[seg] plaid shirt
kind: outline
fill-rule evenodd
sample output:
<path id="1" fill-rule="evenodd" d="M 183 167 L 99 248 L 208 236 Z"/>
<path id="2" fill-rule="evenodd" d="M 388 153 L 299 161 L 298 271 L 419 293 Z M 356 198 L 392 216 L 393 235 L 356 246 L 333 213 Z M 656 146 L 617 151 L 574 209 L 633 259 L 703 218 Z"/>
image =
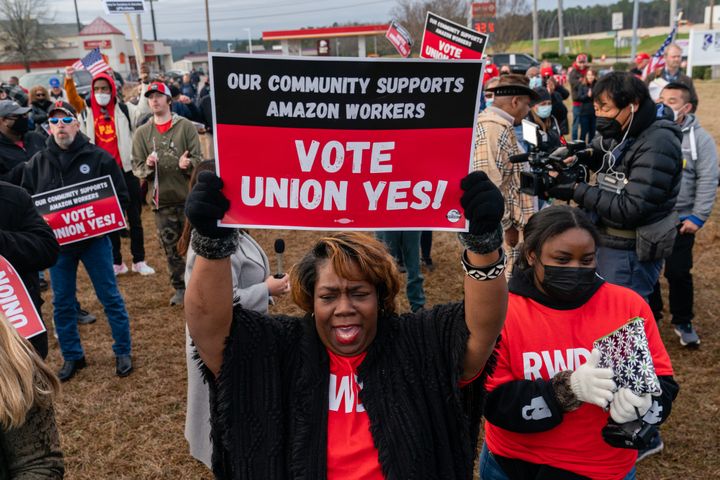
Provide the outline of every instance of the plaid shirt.
<path id="1" fill-rule="evenodd" d="M 480 113 L 478 117 L 473 164 L 473 170 L 483 170 L 500 190 L 505 200 L 505 211 L 502 221 L 504 231 L 514 226 L 517 230 L 523 230 L 534 210 L 534 203 L 532 197 L 520 193 L 520 174 L 523 169 L 522 164 L 512 164 L 509 160 L 509 156 L 521 153 L 512 123 L 491 107 Z"/>

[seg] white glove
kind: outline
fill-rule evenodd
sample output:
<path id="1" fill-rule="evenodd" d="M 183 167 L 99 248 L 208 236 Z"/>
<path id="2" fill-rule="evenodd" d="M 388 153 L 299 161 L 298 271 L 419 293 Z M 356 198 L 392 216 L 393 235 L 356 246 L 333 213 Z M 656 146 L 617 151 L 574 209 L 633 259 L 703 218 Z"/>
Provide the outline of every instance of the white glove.
<path id="1" fill-rule="evenodd" d="M 629 388 L 622 387 L 613 395 L 613 399 L 610 408 L 610 414 L 612 419 L 619 424 L 630 422 L 638 419 L 638 411 L 641 418 L 646 414 L 650 407 L 652 402 L 650 394 L 645 394 L 641 396 L 636 395 Z"/>
<path id="2" fill-rule="evenodd" d="M 590 403 L 605 409 L 613 399 L 613 392 L 617 389 L 613 379 L 613 372 L 611 368 L 597 368 L 601 355 L 599 350 L 593 349 L 589 360 L 574 371 L 570 377 L 571 390 L 580 401 Z"/>

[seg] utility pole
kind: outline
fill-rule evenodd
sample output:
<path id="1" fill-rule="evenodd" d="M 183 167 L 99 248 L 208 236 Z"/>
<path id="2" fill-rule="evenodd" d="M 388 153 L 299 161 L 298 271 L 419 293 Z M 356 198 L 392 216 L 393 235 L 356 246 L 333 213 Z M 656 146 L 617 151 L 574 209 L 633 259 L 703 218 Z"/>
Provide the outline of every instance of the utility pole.
<path id="1" fill-rule="evenodd" d="M 670 28 L 674 28 L 677 15 L 677 0 L 670 0 L 670 9 L 669 18 Z"/>
<path id="2" fill-rule="evenodd" d="M 246 29 L 248 36 L 248 53 L 251 54 L 253 53 L 253 46 L 252 42 L 251 29 L 249 28 L 244 28 L 245 31 Z"/>
<path id="3" fill-rule="evenodd" d="M 540 56 L 539 49 L 539 36 L 538 13 L 537 0 L 533 0 L 532 23 L 533 21 L 533 55 L 537 60 Z"/>
<path id="4" fill-rule="evenodd" d="M 153 4 L 153 0 L 148 0 L 150 4 L 150 8 L 151 18 L 153 33 L 153 41 L 157 41 L 156 25 L 155 20 Z"/>
<path id="5" fill-rule="evenodd" d="M 207 41 L 207 45 L 208 55 L 212 50 L 211 35 L 210 24 L 208 0 L 205 0 L 205 9 L 206 21 Z"/>
<path id="6" fill-rule="evenodd" d="M 558 20 L 559 42 L 559 54 L 563 56 L 565 52 L 564 41 L 564 34 L 563 11 L 563 0 L 558 0 Z"/>
<path id="7" fill-rule="evenodd" d="M 631 57 L 633 60 L 637 54 L 638 36 L 638 30 L 639 8 L 639 0 L 634 0 L 633 10 L 632 27 Z"/>
<path id="8" fill-rule="evenodd" d="M 75 11 L 76 15 L 76 20 L 78 32 L 78 34 L 81 30 L 81 25 L 79 17 L 79 13 L 77 4 L 77 0 L 74 0 Z"/>
<path id="9" fill-rule="evenodd" d="M 713 28 L 714 6 L 715 0 L 709 0 L 708 5 L 709 3 L 709 29 L 712 30 Z"/>

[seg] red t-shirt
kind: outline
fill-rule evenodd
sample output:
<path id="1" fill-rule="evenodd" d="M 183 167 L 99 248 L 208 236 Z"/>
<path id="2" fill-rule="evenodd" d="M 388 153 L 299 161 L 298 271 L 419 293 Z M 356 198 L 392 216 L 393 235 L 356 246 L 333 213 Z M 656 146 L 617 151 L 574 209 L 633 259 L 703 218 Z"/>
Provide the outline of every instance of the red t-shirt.
<path id="1" fill-rule="evenodd" d="M 122 168 L 122 160 L 120 156 L 115 120 L 113 111 L 108 110 L 107 115 L 98 115 L 95 119 L 95 144 L 106 151 L 115 159 L 117 164 Z"/>
<path id="2" fill-rule="evenodd" d="M 359 398 L 359 393 L 362 388 L 357 382 L 357 369 L 364 359 L 366 352 L 353 357 L 345 357 L 337 355 L 328 350 L 330 367 L 328 428 L 327 449 L 327 480 L 346 480 L 350 479 L 379 480 L 384 479 L 379 462 L 378 453 L 371 436 L 369 418 Z"/>
<path id="3" fill-rule="evenodd" d="M 573 370 L 589 358 L 593 342 L 620 327 L 636 316 L 645 319 L 645 329 L 656 372 L 660 376 L 673 374 L 670 360 L 660 337 L 654 318 L 648 305 L 642 298 L 630 289 L 606 283 L 581 308 L 570 310 L 555 310 L 522 296 L 510 293 L 507 315 L 498 349 L 498 364 L 486 383 L 489 392 L 500 385 L 515 380 L 549 379 L 562 370 Z M 505 430 L 490 423 L 485 423 L 486 441 L 490 451 L 498 455 L 561 468 L 598 480 L 614 480 L 624 478 L 636 461 L 637 450 L 613 448 L 602 439 L 601 430 L 607 423 L 610 414 L 594 404 L 583 403 L 579 409 L 564 414 L 562 423 L 553 429 L 539 433 L 516 433 Z"/>
<path id="4" fill-rule="evenodd" d="M 162 124 L 155 124 L 156 128 L 157 129 L 159 133 L 163 134 L 169 130 L 172 125 L 172 119 L 167 122 Z"/>

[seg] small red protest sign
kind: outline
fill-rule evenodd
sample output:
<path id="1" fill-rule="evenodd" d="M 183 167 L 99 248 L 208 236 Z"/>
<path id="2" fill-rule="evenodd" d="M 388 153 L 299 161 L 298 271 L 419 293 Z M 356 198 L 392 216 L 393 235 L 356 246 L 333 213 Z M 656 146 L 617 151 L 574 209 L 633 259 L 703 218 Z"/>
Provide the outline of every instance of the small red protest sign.
<path id="1" fill-rule="evenodd" d="M 23 337 L 28 339 L 46 331 L 45 327 L 25 286 L 14 267 L 4 257 L 0 255 L 0 311 L 7 320 L 18 332 Z"/>
<path id="2" fill-rule="evenodd" d="M 331 230 L 466 230 L 466 223 L 460 204 L 460 180 L 470 171 L 482 63 L 397 59 L 391 60 L 299 59 L 213 53 L 211 57 L 215 115 L 216 166 L 231 206 L 221 224 L 229 226 Z"/>
<path id="3" fill-rule="evenodd" d="M 110 175 L 98 178 L 32 196 L 36 208 L 53 230 L 54 234 L 60 245 L 64 245 L 99 236 L 124 228 L 126 223 Z"/>
<path id="4" fill-rule="evenodd" d="M 409 32 L 396 21 L 392 20 L 389 26 L 385 36 L 393 45 L 401 56 L 406 58 L 411 54 L 413 42 L 412 38 Z"/>
<path id="5" fill-rule="evenodd" d="M 443 18 L 428 11 L 420 54 L 421 58 L 446 59 L 482 59 L 488 36 Z"/>

